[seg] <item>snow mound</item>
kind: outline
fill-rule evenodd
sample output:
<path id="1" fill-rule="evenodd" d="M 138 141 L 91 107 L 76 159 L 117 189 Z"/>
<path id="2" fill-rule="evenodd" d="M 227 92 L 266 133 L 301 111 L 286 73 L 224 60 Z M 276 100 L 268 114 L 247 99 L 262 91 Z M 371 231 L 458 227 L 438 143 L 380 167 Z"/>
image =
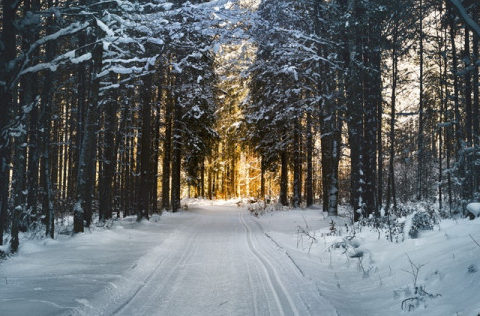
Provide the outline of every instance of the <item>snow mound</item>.
<path id="1" fill-rule="evenodd" d="M 474 203 L 469 203 L 466 208 L 467 208 L 468 213 L 471 214 L 471 218 L 473 215 L 473 218 L 479 217 L 480 213 L 480 203 L 476 202 Z"/>

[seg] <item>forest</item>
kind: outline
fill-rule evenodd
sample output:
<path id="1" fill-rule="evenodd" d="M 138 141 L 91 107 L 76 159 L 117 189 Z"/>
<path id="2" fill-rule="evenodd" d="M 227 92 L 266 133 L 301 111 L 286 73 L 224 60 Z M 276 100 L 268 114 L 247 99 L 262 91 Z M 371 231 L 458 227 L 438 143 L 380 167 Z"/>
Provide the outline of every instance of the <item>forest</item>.
<path id="1" fill-rule="evenodd" d="M 54 239 L 56 222 L 72 215 L 72 233 L 79 233 L 91 225 L 104 223 L 114 217 L 137 216 L 138 221 L 165 210 L 178 211 L 183 197 L 222 199 L 241 197 L 296 207 L 320 204 L 329 215 L 337 215 L 339 205 L 349 206 L 353 222 L 371 218 L 390 220 L 406 213 L 405 202 L 423 202 L 444 217 L 467 215 L 466 204 L 479 200 L 479 65 L 480 7 L 475 0 L 316 0 L 208 1 L 78 0 L 3 0 L 1 12 L 0 71 L 0 244 L 9 243 L 12 254 L 19 248 L 19 232 L 39 231 Z"/>
<path id="2" fill-rule="evenodd" d="M 355 315 L 480 315 L 480 131 L 479 78 L 480 0 L 2 0 L 0 13 L 0 315 L 211 315 Z"/>

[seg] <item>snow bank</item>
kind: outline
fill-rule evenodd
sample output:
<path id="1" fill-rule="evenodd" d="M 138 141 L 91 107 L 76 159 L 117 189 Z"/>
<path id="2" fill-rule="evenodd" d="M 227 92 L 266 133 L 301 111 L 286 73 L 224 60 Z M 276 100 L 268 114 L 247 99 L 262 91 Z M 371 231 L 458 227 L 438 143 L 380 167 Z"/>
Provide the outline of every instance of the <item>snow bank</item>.
<path id="1" fill-rule="evenodd" d="M 466 208 L 467 208 L 467 211 L 475 217 L 479 217 L 480 215 L 480 203 L 476 202 L 474 203 L 469 203 Z"/>
<path id="2" fill-rule="evenodd" d="M 137 223 L 134 215 L 117 222 L 109 229 L 101 228 L 71 237 L 67 235 L 58 235 L 56 240 L 32 240 L 21 243 L 19 254 L 0 263 L 0 315 L 38 315 L 73 314 L 88 315 L 101 314 L 107 301 L 115 309 L 126 305 L 142 287 L 146 287 L 143 294 L 137 296 L 141 303 L 145 293 L 150 294 L 161 307 L 166 294 L 173 292 L 179 294 L 174 298 L 197 297 L 197 302 L 208 302 L 214 288 L 217 301 L 211 310 L 228 311 L 222 314 L 248 315 L 240 312 L 238 305 L 229 306 L 223 297 L 231 295 L 247 309 L 252 306 L 249 296 L 270 280 L 270 290 L 257 293 L 291 293 L 291 302 L 297 302 L 300 297 L 310 298 L 305 304 L 313 307 L 311 315 L 325 315 L 319 309 L 330 302 L 340 315 L 399 315 L 403 313 L 402 304 L 412 311 L 408 315 L 478 315 L 480 308 L 480 219 L 445 220 L 433 226 L 433 230 L 421 232 L 417 239 L 408 239 L 399 243 L 391 243 L 375 228 L 357 227 L 353 233 L 347 217 L 329 217 L 318 209 L 293 210 L 269 212 L 259 218 L 249 215 L 244 200 L 210 201 L 199 199 L 186 199 L 181 203 L 189 205 L 188 211 L 154 216 L 147 222 Z M 252 287 L 244 282 L 249 276 L 258 281 Z M 195 315 L 196 307 L 190 301 L 183 301 Z M 145 285 L 156 271 L 159 279 Z M 182 310 L 182 304 L 173 304 L 169 308 Z M 234 293 L 241 288 L 246 291 L 241 296 Z M 221 267 L 229 268 L 228 273 L 217 267 L 218 262 Z M 163 280 L 164 286 L 159 290 L 158 280 Z M 106 308 L 104 314 L 112 314 L 112 309 Z M 149 305 L 137 303 L 132 308 Z M 267 303 L 275 302 L 272 296 Z M 198 280 L 208 280 L 207 285 Z"/>
<path id="3" fill-rule="evenodd" d="M 309 210 L 296 210 L 287 212 L 273 212 L 257 219 L 269 236 L 289 254 L 310 279 L 317 283 L 319 293 L 331 301 L 341 315 L 398 315 L 402 313 L 402 301 L 407 309 L 410 303 L 414 305 L 408 315 L 477 315 L 480 311 L 480 248 L 474 241 L 480 242 L 480 219 L 445 220 L 434 226 L 433 231 L 425 231 L 416 239 L 408 239 L 400 243 L 391 243 L 377 230 L 364 227 L 353 236 L 352 231 L 348 231 L 345 218 L 328 218 L 325 213 Z M 411 262 L 419 268 L 418 279 L 415 289 Z M 311 238 L 299 231 L 299 227 L 304 227 L 315 240 L 311 243 Z M 331 234 L 331 220 L 335 222 L 336 234 Z M 420 300 L 410 300 L 418 296 Z M 416 293 L 424 292 L 423 296 Z"/>
<path id="4" fill-rule="evenodd" d="M 201 207 L 202 206 L 238 206 L 240 202 L 241 203 L 247 203 L 248 199 L 246 199 L 238 198 L 225 200 L 221 199 L 215 200 L 211 200 L 200 198 L 184 198 L 186 199 L 182 199 L 181 203 L 182 205 L 195 206 Z"/>
<path id="5" fill-rule="evenodd" d="M 86 232 L 72 237 L 68 235 L 56 235 L 57 239 L 25 240 L 20 244 L 19 253 L 0 263 L 0 315 L 43 315 L 74 314 L 87 315 L 85 309 L 92 305 L 99 293 L 116 288 L 117 293 L 127 291 L 131 284 L 137 284 L 138 278 L 149 272 L 149 265 L 156 261 L 147 259 L 158 254 L 151 251 L 163 243 L 170 233 L 182 227 L 186 214 L 171 214 L 164 218 L 153 217 L 150 222 L 137 223 L 135 216 L 126 218 L 115 223 L 111 229 L 94 228 L 92 232 Z"/>

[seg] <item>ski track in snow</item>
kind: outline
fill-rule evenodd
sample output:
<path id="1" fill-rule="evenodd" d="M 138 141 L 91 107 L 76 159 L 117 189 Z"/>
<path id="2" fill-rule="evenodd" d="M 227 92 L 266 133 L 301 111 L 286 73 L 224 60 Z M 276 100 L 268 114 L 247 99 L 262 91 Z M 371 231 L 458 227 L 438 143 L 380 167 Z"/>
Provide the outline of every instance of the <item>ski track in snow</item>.
<path id="1" fill-rule="evenodd" d="M 243 214 L 240 215 L 242 224 L 244 225 L 247 236 L 247 242 L 250 250 L 253 255 L 257 258 L 263 269 L 265 273 L 266 278 L 268 281 L 271 291 L 274 295 L 277 306 L 282 315 L 297 315 L 299 314 L 294 305 L 291 297 L 279 279 L 278 275 L 276 271 L 272 266 L 272 263 L 258 251 L 252 241 L 252 230 L 247 224 L 244 218 Z"/>
<path id="2" fill-rule="evenodd" d="M 303 276 L 288 253 L 278 247 L 269 239 L 259 222 L 248 214 L 245 209 L 230 205 L 194 206 L 190 211 L 162 216 L 157 223 L 129 223 L 128 219 L 120 222 L 121 228 L 87 234 L 52 244 L 51 249 L 31 248 L 28 258 L 13 258 L 0 267 L 0 276 L 11 274 L 9 288 L 0 289 L 0 315 L 34 314 L 39 315 L 243 315 L 336 315 L 335 309 L 323 297 L 319 296 L 315 284 Z M 54 267 L 43 275 L 40 267 L 52 261 L 63 267 L 56 275 Z M 20 261 L 19 267 L 15 267 L 15 259 Z M 61 294 L 49 296 L 50 291 Z"/>
<path id="3" fill-rule="evenodd" d="M 370 254 L 362 261 L 371 274 L 365 277 L 360 268 L 358 259 L 347 258 L 341 249 L 328 251 L 332 243 L 341 241 L 343 236 L 328 236 L 331 219 L 316 209 L 273 212 L 258 218 L 251 216 L 246 209 L 237 207 L 234 201 L 188 201 L 189 211 L 153 216 L 150 222 L 137 223 L 134 216 L 116 222 L 110 229 L 101 229 L 71 237 L 60 235 L 54 240 L 46 239 L 23 241 L 19 254 L 0 263 L 0 316 L 35 315 L 126 315 L 210 316 L 239 315 L 310 315 L 314 316 L 345 315 L 401 315 L 401 301 L 412 295 L 411 278 L 405 271 L 409 268 L 407 253 L 415 263 L 424 265 L 418 280 L 430 291 L 442 295 L 427 300 L 410 315 L 476 315 L 480 310 L 478 289 L 480 248 L 472 239 L 479 240 L 480 220 L 443 220 L 434 231 L 423 232 L 420 239 L 408 239 L 401 243 L 391 243 L 379 237 L 376 231 L 365 230 L 358 235 L 357 240 Z M 307 224 L 318 240 L 311 249 L 299 242 L 298 228 Z M 339 217 L 334 219 L 340 228 L 344 220 Z"/>
<path id="4" fill-rule="evenodd" d="M 177 274 L 180 268 L 184 267 L 186 262 L 190 259 L 193 253 L 193 249 L 194 241 L 198 234 L 196 234 L 190 238 L 182 252 L 179 259 L 173 265 L 165 259 L 160 262 L 134 294 L 118 307 L 112 314 L 115 315 L 122 314 L 131 315 L 135 311 L 130 312 L 129 308 L 134 310 L 139 308 L 140 304 L 136 301 L 147 301 L 140 303 L 150 305 L 158 299 L 152 294 L 157 294 L 159 298 L 168 291 L 168 285 L 174 283 Z M 173 267 L 170 271 L 165 274 L 162 273 L 166 266 Z M 160 284 L 152 281 L 161 280 Z M 149 298 L 145 300 L 144 295 Z M 143 291 L 148 293 L 139 293 Z M 136 297 L 142 297 L 139 299 Z"/>

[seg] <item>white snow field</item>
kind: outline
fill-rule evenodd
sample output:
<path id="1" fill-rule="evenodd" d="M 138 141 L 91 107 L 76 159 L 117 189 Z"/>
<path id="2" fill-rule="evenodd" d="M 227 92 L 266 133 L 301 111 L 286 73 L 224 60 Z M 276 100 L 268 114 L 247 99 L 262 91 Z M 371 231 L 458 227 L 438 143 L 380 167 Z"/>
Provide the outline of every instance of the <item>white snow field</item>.
<path id="1" fill-rule="evenodd" d="M 60 236 L 55 240 L 24 241 L 18 255 L 0 263 L 0 315 L 278 315 L 477 315 L 480 311 L 480 248 L 473 240 L 480 241 L 480 220 L 442 221 L 433 231 L 421 233 L 420 239 L 408 239 L 402 243 L 392 243 L 366 229 L 349 242 L 365 254 L 361 259 L 348 257 L 342 249 L 332 249 L 331 245 L 349 235 L 344 231 L 343 236 L 327 236 L 331 219 L 324 216 L 321 210 L 300 210 L 272 212 L 258 218 L 231 202 L 190 201 L 188 211 L 153 217 L 150 222 L 136 223 L 133 217 L 116 222 L 113 228 L 84 233 L 74 237 Z M 417 284 L 433 296 L 425 296 L 409 313 L 401 310 L 402 301 L 415 295 L 407 254 L 416 265 L 425 265 L 420 269 Z M 300 226 L 317 239 L 312 245 L 307 235 L 297 233 Z M 338 227 L 342 227 L 342 218 L 335 218 Z"/>

